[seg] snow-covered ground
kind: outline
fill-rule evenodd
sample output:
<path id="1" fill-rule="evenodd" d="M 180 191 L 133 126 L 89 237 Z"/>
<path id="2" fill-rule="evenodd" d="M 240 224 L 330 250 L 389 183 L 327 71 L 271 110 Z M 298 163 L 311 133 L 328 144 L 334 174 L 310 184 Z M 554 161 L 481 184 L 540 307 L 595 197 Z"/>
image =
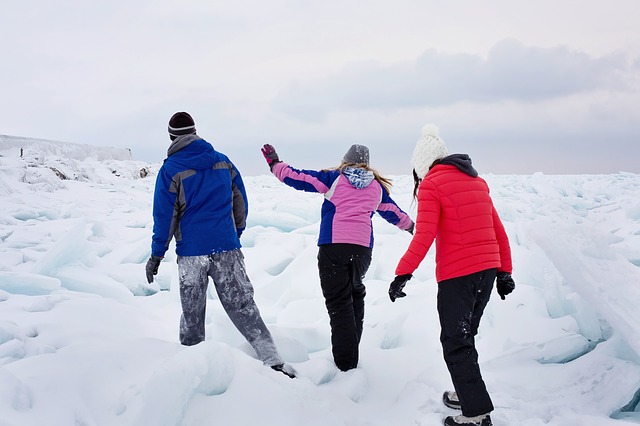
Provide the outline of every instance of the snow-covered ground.
<path id="1" fill-rule="evenodd" d="M 407 297 L 391 304 L 386 293 L 396 265 L 412 237 L 376 217 L 373 261 L 366 278 L 367 291 L 365 323 L 359 368 L 345 373 L 337 371 L 331 359 L 328 320 L 318 280 L 316 257 L 321 196 L 291 190 L 269 175 L 245 177 L 250 205 L 248 228 L 242 238 L 246 264 L 256 291 L 256 300 L 284 358 L 298 370 L 299 378 L 292 380 L 263 366 L 228 320 L 212 291 L 207 312 L 207 341 L 193 347 L 182 347 L 177 340 L 180 310 L 175 259 L 172 246 L 154 284 L 147 285 L 143 267 L 150 253 L 152 192 L 158 165 L 133 161 L 120 149 L 99 153 L 87 147 L 2 141 L 0 148 L 0 425 L 295 425 L 439 425 L 444 416 L 455 413 L 440 403 L 441 393 L 451 387 L 439 344 L 433 250 L 406 287 Z M 512 243 L 516 289 L 504 302 L 494 293 L 483 318 L 477 340 L 482 370 L 496 408 L 492 416 L 495 425 L 552 426 L 640 424 L 640 175 L 620 173 L 609 175 L 485 175 Z M 410 176 L 394 176 L 393 198 L 415 218 Z M 304 167 L 304 159 L 289 159 L 293 165 Z M 384 163 L 375 166 L 384 174 Z"/>

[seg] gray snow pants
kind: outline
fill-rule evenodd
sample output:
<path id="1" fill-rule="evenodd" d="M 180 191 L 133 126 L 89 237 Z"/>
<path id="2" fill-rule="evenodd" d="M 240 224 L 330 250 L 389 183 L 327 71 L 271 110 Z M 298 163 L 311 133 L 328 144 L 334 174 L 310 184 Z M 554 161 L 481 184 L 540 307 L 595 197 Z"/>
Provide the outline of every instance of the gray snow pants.
<path id="1" fill-rule="evenodd" d="M 271 366 L 283 363 L 270 333 L 261 317 L 259 310 L 253 299 L 254 290 L 245 270 L 244 257 L 241 251 L 236 250 L 200 256 L 178 256 L 177 260 L 179 273 L 179 279 L 182 314 L 180 322 L 180 340 L 183 345 L 192 346 L 205 340 L 205 317 L 207 297 L 208 278 L 211 277 L 223 308 L 234 325 L 254 349 L 259 359 L 265 364 Z"/>

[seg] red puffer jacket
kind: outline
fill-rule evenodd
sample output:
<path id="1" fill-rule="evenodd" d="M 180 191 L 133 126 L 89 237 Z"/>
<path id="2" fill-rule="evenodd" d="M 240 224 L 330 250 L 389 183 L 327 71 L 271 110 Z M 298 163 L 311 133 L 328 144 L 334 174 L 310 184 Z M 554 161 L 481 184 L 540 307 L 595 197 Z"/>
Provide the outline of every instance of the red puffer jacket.
<path id="1" fill-rule="evenodd" d="M 435 238 L 436 241 L 436 281 L 441 281 L 466 275 L 492 268 L 511 273 L 512 269 L 511 252 L 507 235 L 491 199 L 488 186 L 482 178 L 469 176 L 454 166 L 441 164 L 433 167 L 421 182 L 418 192 L 418 210 L 414 236 L 406 252 L 401 259 L 396 269 L 396 275 L 413 274 L 426 255 Z"/>

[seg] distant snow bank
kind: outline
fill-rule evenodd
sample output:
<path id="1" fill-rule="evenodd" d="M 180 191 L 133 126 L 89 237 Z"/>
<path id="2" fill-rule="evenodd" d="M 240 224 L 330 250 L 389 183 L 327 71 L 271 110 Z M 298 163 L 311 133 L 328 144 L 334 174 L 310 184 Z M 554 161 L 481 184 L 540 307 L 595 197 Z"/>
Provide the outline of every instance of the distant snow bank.
<path id="1" fill-rule="evenodd" d="M 22 156 L 27 155 L 40 158 L 52 155 L 59 157 L 81 161 L 96 161 L 115 160 L 126 161 L 132 159 L 131 149 L 119 147 L 104 147 L 82 144 L 78 144 L 23 137 L 0 135 L 0 155 L 9 157 L 11 156 L 20 157 L 22 149 Z"/>
<path id="2" fill-rule="evenodd" d="M 120 179 L 139 179 L 155 175 L 160 165 L 132 160 L 132 152 L 126 148 L 94 146 L 20 137 L 0 135 L 0 195 L 14 194 L 23 190 L 40 192 L 41 191 L 50 192 L 68 188 L 64 181 L 90 182 L 100 184 L 117 184 Z"/>

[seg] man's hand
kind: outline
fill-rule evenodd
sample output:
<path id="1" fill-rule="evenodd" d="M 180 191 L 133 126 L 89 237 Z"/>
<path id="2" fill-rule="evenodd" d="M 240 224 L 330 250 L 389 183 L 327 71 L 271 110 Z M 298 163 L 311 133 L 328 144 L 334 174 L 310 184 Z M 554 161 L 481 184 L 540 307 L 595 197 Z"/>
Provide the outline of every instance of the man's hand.
<path id="1" fill-rule="evenodd" d="M 154 275 L 157 275 L 159 266 L 163 258 L 163 257 L 151 255 L 151 256 L 147 262 L 146 267 L 145 266 L 147 280 L 150 285 L 154 280 Z"/>

